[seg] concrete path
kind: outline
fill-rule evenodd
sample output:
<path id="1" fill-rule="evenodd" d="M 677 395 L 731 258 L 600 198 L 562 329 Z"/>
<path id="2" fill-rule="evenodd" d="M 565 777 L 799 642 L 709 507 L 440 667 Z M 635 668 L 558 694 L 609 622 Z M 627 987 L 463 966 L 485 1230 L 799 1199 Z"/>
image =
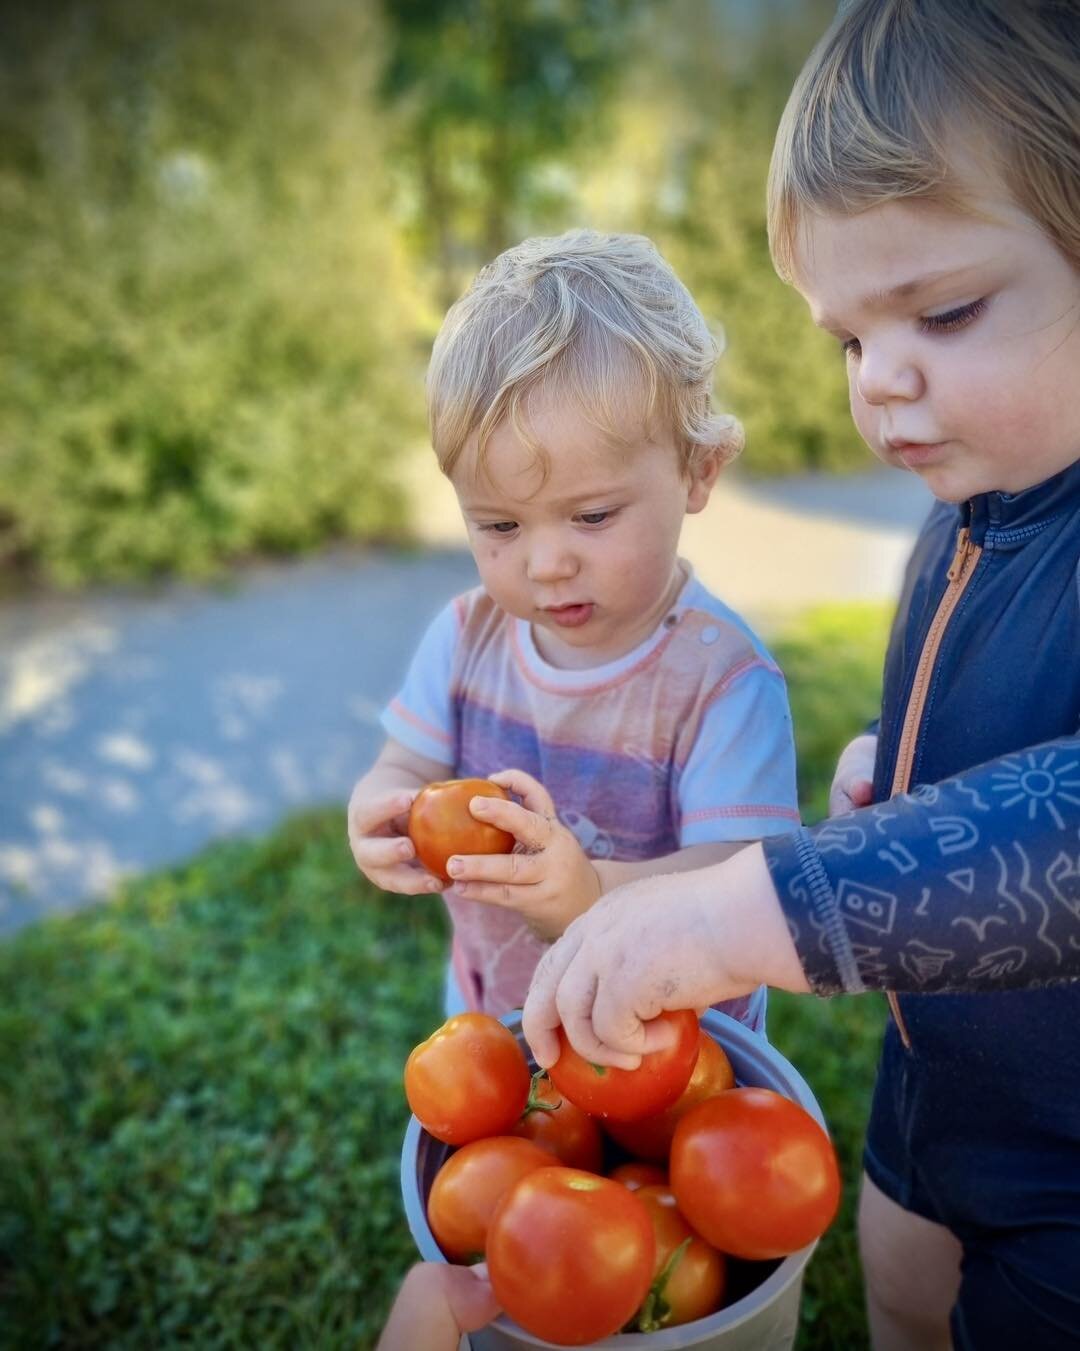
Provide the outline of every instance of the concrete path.
<path id="1" fill-rule="evenodd" d="M 227 590 L 178 585 L 151 592 L 99 591 L 80 597 L 33 597 L 0 604 L 0 933 L 104 894 L 123 876 L 184 859 L 215 836 L 264 832 L 289 811 L 318 803 L 340 804 L 381 742 L 377 712 L 393 691 L 424 624 L 446 599 L 475 581 L 451 491 L 441 478 L 422 472 L 413 486 L 427 549 L 412 555 L 335 550 L 312 561 L 251 568 Z M 786 612 L 823 601 L 892 598 L 914 534 L 930 503 L 924 488 L 910 476 L 884 471 L 849 480 L 801 480 L 762 486 L 727 477 L 706 512 L 688 521 L 683 548 L 705 582 L 766 629 Z"/>

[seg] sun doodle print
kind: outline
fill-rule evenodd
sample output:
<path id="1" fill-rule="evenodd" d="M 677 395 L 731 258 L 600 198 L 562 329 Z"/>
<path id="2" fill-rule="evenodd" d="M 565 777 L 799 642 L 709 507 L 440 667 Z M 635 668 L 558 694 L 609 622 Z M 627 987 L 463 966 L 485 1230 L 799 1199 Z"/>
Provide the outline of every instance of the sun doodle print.
<path id="1" fill-rule="evenodd" d="M 993 773 L 993 793 L 1009 794 L 1000 801 L 1005 809 L 1026 802 L 1028 819 L 1034 821 L 1042 806 L 1059 830 L 1064 828 L 1064 822 L 1058 803 L 1080 806 L 1080 759 L 1072 758 L 1058 763 L 1058 750 L 1030 751 L 1022 756 L 1005 757 L 1002 762 L 1008 769 Z"/>

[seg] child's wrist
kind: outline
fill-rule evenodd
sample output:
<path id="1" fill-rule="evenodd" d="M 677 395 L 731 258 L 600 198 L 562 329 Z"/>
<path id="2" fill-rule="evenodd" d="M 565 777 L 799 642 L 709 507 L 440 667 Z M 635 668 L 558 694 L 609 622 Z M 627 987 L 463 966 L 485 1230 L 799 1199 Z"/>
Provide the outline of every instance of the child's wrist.
<path id="1" fill-rule="evenodd" d="M 719 913 L 718 935 L 729 976 L 750 989 L 762 984 L 801 993 L 809 989 L 770 875 L 762 846 L 756 843 L 719 865 L 722 872 L 722 908 Z"/>

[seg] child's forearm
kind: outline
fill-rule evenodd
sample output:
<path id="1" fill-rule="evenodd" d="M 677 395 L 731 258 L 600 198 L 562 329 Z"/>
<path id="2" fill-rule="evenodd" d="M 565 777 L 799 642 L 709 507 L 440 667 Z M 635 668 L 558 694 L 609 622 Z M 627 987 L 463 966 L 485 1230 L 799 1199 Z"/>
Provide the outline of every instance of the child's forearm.
<path id="1" fill-rule="evenodd" d="M 1072 736 L 1030 747 L 973 768 L 940 783 L 763 844 L 780 902 L 814 990 L 826 994 L 876 988 L 904 992 L 977 992 L 1045 986 L 1049 980 L 1080 980 L 1080 929 L 1075 842 L 1080 831 L 1080 797 L 1076 790 L 1080 737 Z"/>
<path id="2" fill-rule="evenodd" d="M 361 794 L 369 798 L 383 797 L 403 790 L 414 791 L 433 781 L 446 777 L 449 772 L 448 767 L 420 756 L 391 739 L 384 746 L 374 764 L 361 778 L 354 789 L 354 795 Z"/>
<path id="3" fill-rule="evenodd" d="M 602 895 L 624 884 L 654 875 L 688 872 L 724 861 L 745 848 L 750 841 L 721 842 L 689 846 L 661 858 L 633 862 L 602 860 L 593 860 L 593 867 L 600 881 Z"/>
<path id="4" fill-rule="evenodd" d="M 404 765 L 378 763 L 358 781 L 357 788 L 372 796 L 381 796 L 403 790 L 412 790 L 421 788 L 430 780 L 416 770 Z"/>

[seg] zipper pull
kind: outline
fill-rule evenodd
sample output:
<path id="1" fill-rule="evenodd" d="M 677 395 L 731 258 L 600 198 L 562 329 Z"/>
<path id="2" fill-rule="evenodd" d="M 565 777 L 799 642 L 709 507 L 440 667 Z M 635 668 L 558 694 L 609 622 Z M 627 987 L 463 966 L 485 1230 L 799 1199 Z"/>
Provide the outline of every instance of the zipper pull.
<path id="1" fill-rule="evenodd" d="M 956 551 L 948 571 L 947 576 L 950 583 L 958 580 L 963 574 L 968 558 L 972 551 L 970 539 L 970 532 L 968 527 L 960 527 L 958 534 Z"/>

